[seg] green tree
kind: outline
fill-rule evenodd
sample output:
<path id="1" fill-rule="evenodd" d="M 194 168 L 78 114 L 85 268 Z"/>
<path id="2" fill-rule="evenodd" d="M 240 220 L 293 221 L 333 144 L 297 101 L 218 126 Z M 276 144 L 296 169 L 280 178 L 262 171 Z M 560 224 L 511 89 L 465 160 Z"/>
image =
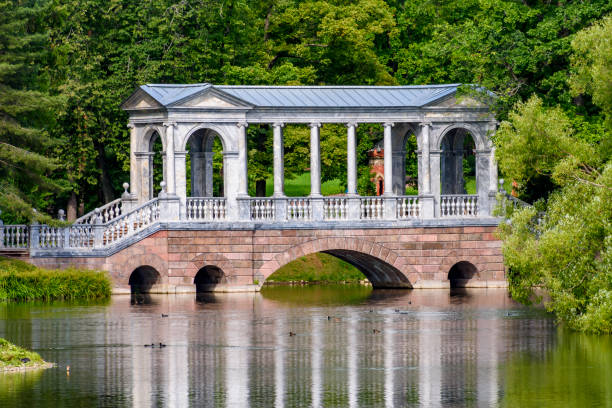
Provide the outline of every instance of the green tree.
<path id="1" fill-rule="evenodd" d="M 547 108 L 538 97 L 533 97 L 526 103 L 518 105 L 501 126 L 496 138 L 500 168 L 522 183 L 538 174 L 549 178 L 556 187 L 554 192 L 535 206 L 546 211 L 544 218 L 538 214 L 536 208 L 530 207 L 514 211 L 509 222 L 500 226 L 505 262 L 509 269 L 510 290 L 513 297 L 522 302 L 541 301 L 535 288 L 542 287 L 547 293 L 546 307 L 571 328 L 598 333 L 612 333 L 612 162 L 609 147 L 611 132 L 602 125 L 604 117 L 608 123 L 612 99 L 605 97 L 608 84 L 602 77 L 612 69 L 612 59 L 600 51 L 601 47 L 610 42 L 612 19 L 607 18 L 601 23 L 578 34 L 573 45 L 575 53 L 572 59 L 575 75 L 572 79 L 575 93 L 585 92 L 594 98 L 604 115 L 596 115 L 579 119 L 559 107 Z"/>
<path id="2" fill-rule="evenodd" d="M 56 101 L 45 91 L 47 84 L 42 68 L 46 58 L 47 35 L 40 25 L 41 9 L 34 2 L 16 1 L 0 1 L 0 8 L 0 209 L 4 210 L 8 221 L 23 221 L 27 219 L 50 220 L 43 213 L 33 211 L 33 207 L 47 207 L 49 194 L 61 190 L 61 183 L 50 177 L 51 172 L 56 168 L 56 162 L 46 156 L 53 142 L 45 128 L 52 122 L 52 106 Z"/>

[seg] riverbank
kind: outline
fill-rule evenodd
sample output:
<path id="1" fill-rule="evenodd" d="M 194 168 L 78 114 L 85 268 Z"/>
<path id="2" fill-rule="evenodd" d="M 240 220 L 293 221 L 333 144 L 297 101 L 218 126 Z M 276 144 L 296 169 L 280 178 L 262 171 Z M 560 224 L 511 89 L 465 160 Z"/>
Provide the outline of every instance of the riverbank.
<path id="1" fill-rule="evenodd" d="M 347 262 L 326 253 L 314 253 L 299 258 L 294 261 L 287 264 L 280 268 L 266 280 L 266 284 L 276 285 L 299 284 L 330 283 L 348 283 L 352 284 L 359 283 L 368 279 L 356 268 Z"/>
<path id="2" fill-rule="evenodd" d="M 104 272 L 72 268 L 64 270 L 51 270 L 40 268 L 22 261 L 0 257 L 0 301 L 57 300 L 97 299 L 110 297 L 112 286 L 108 275 Z"/>
<path id="3" fill-rule="evenodd" d="M 48 368 L 53 366 L 53 364 L 45 361 L 42 358 L 38 353 L 27 350 L 11 343 L 5 339 L 0 338 L 0 372 L 10 372 L 37 369 Z"/>

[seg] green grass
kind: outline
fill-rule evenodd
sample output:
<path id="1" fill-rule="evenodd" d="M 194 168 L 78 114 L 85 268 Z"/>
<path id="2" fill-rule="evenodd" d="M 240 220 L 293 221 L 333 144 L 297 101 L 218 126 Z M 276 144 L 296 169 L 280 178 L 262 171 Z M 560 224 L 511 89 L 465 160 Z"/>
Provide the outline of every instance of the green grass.
<path id="1" fill-rule="evenodd" d="M 45 362 L 39 354 L 19 347 L 0 337 L 0 371 L 7 368 L 20 367 L 31 367 L 45 364 Z M 21 359 L 29 359 L 29 361 L 24 363 Z"/>
<path id="2" fill-rule="evenodd" d="M 359 270 L 350 264 L 340 259 L 325 253 L 313 253 L 297 259 L 287 264 L 280 268 L 267 279 L 266 282 L 296 282 L 300 281 L 309 282 L 324 282 L 328 283 L 351 282 L 357 282 L 366 278 Z"/>
<path id="3" fill-rule="evenodd" d="M 285 195 L 292 197 L 302 197 L 310 195 L 310 172 L 306 172 L 292 179 L 285 179 Z M 321 188 L 321 194 L 325 196 L 331 195 L 342 194 L 346 191 L 341 185 L 339 180 L 335 179 L 322 183 Z M 266 195 L 270 197 L 273 193 L 273 178 L 269 178 L 266 183 Z"/>
<path id="4" fill-rule="evenodd" d="M 111 293 L 111 281 L 105 272 L 85 270 L 73 268 L 62 270 L 49 270 L 36 267 L 26 262 L 0 257 L 0 300 L 9 301 L 40 300 L 63 300 L 108 298 Z"/>

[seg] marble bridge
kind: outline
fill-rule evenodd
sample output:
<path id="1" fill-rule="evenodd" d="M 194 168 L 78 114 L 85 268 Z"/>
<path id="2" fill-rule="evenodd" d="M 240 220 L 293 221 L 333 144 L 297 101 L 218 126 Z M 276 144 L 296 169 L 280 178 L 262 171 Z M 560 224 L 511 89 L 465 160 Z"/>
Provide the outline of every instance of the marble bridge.
<path id="1" fill-rule="evenodd" d="M 40 266 L 61 268 L 72 265 L 109 271 L 117 292 L 135 290 L 166 293 L 205 291 L 255 291 L 280 267 L 308 253 L 325 252 L 348 262 L 362 271 L 375 287 L 399 288 L 498 287 L 507 285 L 499 241 L 493 233 L 500 220 L 491 214 L 496 202 L 498 179 L 491 138 L 497 123 L 487 107 L 471 97 L 457 97 L 458 85 L 406 86 L 223 86 L 209 84 L 153 85 L 141 85 L 121 106 L 129 113 L 130 143 L 130 181 L 121 197 L 80 218 L 67 228 L 42 225 L 0 225 L 0 253 L 19 255 Z M 380 124 L 384 150 L 384 193 L 380 196 L 360 196 L 357 192 L 357 127 L 361 124 Z M 347 191 L 342 196 L 321 195 L 321 126 L 327 124 L 346 124 Z M 284 129 L 296 125 L 310 128 L 310 194 L 305 197 L 288 197 L 284 191 Z M 273 194 L 268 197 L 251 197 L 248 190 L 249 138 L 262 137 L 254 128 L 273 129 Z M 406 195 L 406 146 L 409 137 L 416 137 L 418 164 L 418 195 Z M 218 138 L 222 151 L 222 183 L 215 195 L 213 175 L 214 143 Z M 467 156 L 474 156 L 476 194 L 466 194 L 463 166 Z M 158 194 L 153 181 L 156 154 L 161 157 L 163 180 Z"/>

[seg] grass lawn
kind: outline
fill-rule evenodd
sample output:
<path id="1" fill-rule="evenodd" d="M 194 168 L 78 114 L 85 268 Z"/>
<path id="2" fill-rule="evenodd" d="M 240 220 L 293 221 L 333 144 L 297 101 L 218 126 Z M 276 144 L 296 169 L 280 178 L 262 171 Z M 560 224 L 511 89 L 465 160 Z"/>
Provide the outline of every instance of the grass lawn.
<path id="1" fill-rule="evenodd" d="M 292 179 L 285 179 L 285 195 L 292 197 L 302 197 L 310 195 L 310 172 L 306 172 Z M 345 189 L 340 184 L 340 180 L 331 180 L 321 184 L 321 193 L 325 196 L 345 193 Z M 269 178 L 266 183 L 266 195 L 270 197 L 273 193 L 273 178 Z"/>
<path id="2" fill-rule="evenodd" d="M 49 270 L 37 267 L 22 261 L 0 257 L 0 300 L 18 301 L 29 300 L 52 300 L 93 299 L 108 298 L 111 293 L 111 282 L 106 272 L 85 270 L 71 268 L 63 270 Z"/>
<path id="3" fill-rule="evenodd" d="M 285 265 L 279 269 L 268 278 L 265 282 L 295 282 L 299 281 L 336 283 L 341 282 L 357 282 L 366 278 L 359 270 L 350 264 L 340 259 L 325 253 L 313 253 L 297 259 Z"/>

